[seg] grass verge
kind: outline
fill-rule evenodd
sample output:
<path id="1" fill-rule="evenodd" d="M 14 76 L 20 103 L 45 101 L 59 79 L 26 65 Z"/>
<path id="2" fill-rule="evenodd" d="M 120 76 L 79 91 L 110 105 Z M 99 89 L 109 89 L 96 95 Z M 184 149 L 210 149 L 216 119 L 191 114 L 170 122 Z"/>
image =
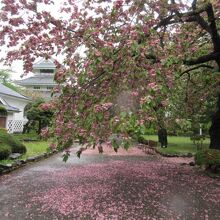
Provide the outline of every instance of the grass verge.
<path id="1" fill-rule="evenodd" d="M 166 148 L 162 148 L 160 147 L 160 143 L 158 143 L 157 150 L 165 154 L 183 154 L 190 153 L 194 154 L 197 152 L 197 148 L 190 139 L 190 137 L 169 136 L 168 136 L 168 147 Z M 158 139 L 157 135 L 146 135 L 143 137 L 147 140 L 151 140 L 158 141 Z M 209 140 L 208 138 L 204 140 L 202 147 L 202 149 L 207 149 L 209 145 Z"/>
<path id="2" fill-rule="evenodd" d="M 29 157 L 36 156 L 42 154 L 46 152 L 48 152 L 49 144 L 50 146 L 50 141 L 35 141 L 33 142 L 23 142 L 23 143 L 26 147 L 27 151 L 23 156 L 22 154 L 21 159 L 25 159 L 24 160 L 28 158 Z M 6 159 L 4 160 L 0 160 L 0 163 L 4 164 L 8 164 L 13 162 L 13 160 Z"/>

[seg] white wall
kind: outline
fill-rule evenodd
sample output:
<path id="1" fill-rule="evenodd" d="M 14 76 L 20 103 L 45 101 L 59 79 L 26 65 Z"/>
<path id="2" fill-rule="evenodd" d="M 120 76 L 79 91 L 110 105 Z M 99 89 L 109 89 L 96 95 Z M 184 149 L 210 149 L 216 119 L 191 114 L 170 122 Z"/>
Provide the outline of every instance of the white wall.
<path id="1" fill-rule="evenodd" d="M 13 107 L 18 108 L 20 112 L 8 112 L 7 118 L 6 121 L 6 129 L 7 129 L 9 133 L 19 133 L 23 131 L 23 126 L 26 122 L 27 120 L 25 116 L 24 118 L 24 110 L 25 106 L 30 102 L 27 100 L 18 98 L 10 96 L 5 95 L 1 95 L 1 96 L 7 103 L 9 105 Z"/>
<path id="2" fill-rule="evenodd" d="M 54 87 L 54 85 L 39 85 L 40 89 L 34 89 L 34 86 L 24 86 L 27 90 L 40 95 L 43 96 L 41 97 L 47 100 L 51 99 L 51 95 L 52 89 L 47 89 L 47 87 Z M 38 86 L 37 84 L 36 86 Z"/>
<path id="3" fill-rule="evenodd" d="M 21 111 L 18 113 L 14 113 L 13 119 L 16 120 L 22 120 L 26 119 L 24 117 L 24 110 L 25 106 L 30 102 L 28 100 L 20 99 L 14 97 L 3 95 L 1 95 L 1 96 L 10 106 L 18 108 Z"/>

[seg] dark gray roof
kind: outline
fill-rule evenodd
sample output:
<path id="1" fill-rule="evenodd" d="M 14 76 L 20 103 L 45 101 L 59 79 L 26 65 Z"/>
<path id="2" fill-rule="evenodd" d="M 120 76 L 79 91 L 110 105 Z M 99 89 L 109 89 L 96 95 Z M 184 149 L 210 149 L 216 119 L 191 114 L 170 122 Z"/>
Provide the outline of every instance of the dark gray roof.
<path id="1" fill-rule="evenodd" d="M 11 96 L 22 99 L 29 100 L 30 100 L 28 97 L 24 96 L 17 92 L 7 87 L 0 83 L 0 94 Z"/>
<path id="2" fill-rule="evenodd" d="M 51 59 L 46 59 L 48 60 L 44 59 L 41 59 L 41 60 L 33 64 L 33 69 L 56 69 L 56 67 L 53 60 Z"/>
<path id="3" fill-rule="evenodd" d="M 36 75 L 25 79 L 14 81 L 19 85 L 47 85 L 56 85 L 58 84 L 54 81 L 53 77 L 55 76 L 47 75 Z"/>
<path id="4" fill-rule="evenodd" d="M 8 112 L 20 112 L 20 110 L 18 108 L 7 105 L 0 105 L 0 106 L 5 108 L 7 111 Z"/>

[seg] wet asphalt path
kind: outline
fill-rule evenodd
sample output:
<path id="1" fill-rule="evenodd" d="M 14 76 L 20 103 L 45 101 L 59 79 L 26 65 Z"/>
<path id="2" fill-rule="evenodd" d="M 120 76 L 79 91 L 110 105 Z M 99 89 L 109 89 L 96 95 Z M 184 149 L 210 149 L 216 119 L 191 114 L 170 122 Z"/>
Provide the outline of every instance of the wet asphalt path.
<path id="1" fill-rule="evenodd" d="M 0 176 L 0 220 L 19 220 L 32 219 L 36 220 L 89 219 L 120 219 L 125 220 L 129 219 L 170 220 L 174 219 L 189 220 L 220 220 L 220 181 L 216 179 L 212 179 L 204 175 L 195 168 L 170 161 L 157 156 L 134 155 L 124 156 L 118 156 L 87 154 L 83 155 L 81 160 L 72 155 L 67 163 L 62 162 L 61 154 L 57 154 L 45 160 L 28 165 L 7 175 Z"/>

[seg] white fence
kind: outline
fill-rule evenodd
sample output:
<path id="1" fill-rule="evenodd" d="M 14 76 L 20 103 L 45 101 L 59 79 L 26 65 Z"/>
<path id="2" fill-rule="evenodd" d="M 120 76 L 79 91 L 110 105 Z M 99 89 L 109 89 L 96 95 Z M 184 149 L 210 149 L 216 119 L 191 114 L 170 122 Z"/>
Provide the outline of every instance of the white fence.
<path id="1" fill-rule="evenodd" d="M 23 131 L 23 127 L 26 122 L 27 121 L 21 120 L 9 120 L 7 126 L 8 133 L 19 133 Z"/>

